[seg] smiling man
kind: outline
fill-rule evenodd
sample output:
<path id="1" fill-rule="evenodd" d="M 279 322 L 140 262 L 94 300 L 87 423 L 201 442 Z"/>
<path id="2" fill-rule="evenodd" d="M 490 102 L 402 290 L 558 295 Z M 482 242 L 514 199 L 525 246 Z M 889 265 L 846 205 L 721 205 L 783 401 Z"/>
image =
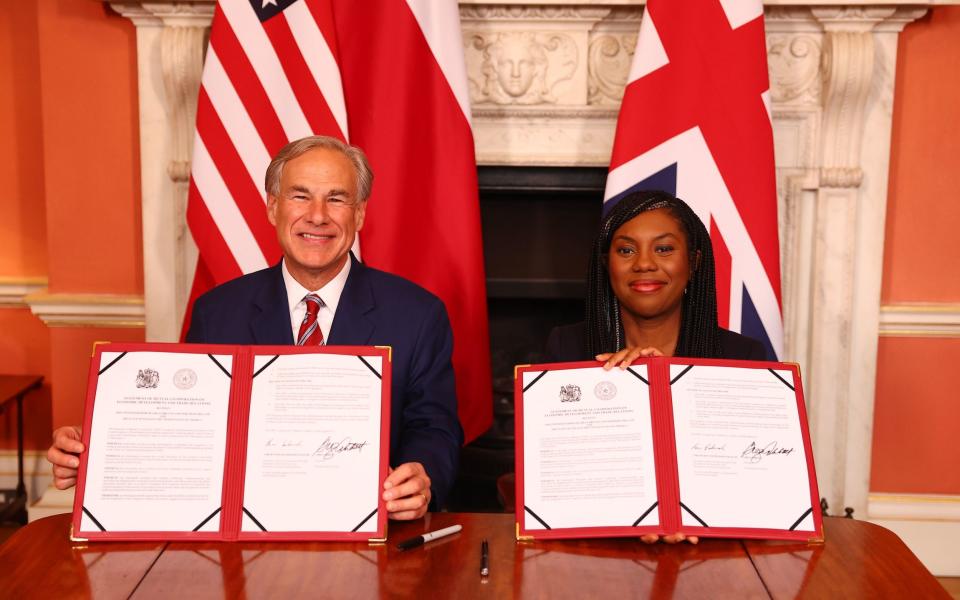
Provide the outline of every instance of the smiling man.
<path id="1" fill-rule="evenodd" d="M 342 150 L 323 145 L 314 137 L 290 145 L 279 153 L 268 168 L 265 183 L 268 198 L 267 215 L 270 222 L 276 229 L 279 243 L 284 253 L 283 270 L 307 289 L 318 290 L 334 279 L 349 262 L 349 251 L 358 231 L 362 228 L 372 177 L 361 153 L 347 146 Z M 297 153 L 302 148 L 308 148 L 305 152 Z"/>
<path id="2" fill-rule="evenodd" d="M 421 518 L 430 505 L 442 506 L 455 478 L 463 435 L 458 419 L 452 363 L 452 334 L 444 304 L 435 296 L 405 279 L 364 266 L 349 252 L 364 221 L 373 175 L 363 151 L 331 137 L 315 136 L 289 143 L 274 158 L 266 171 L 267 217 L 275 227 L 284 258 L 275 266 L 243 276 L 212 289 L 195 301 L 186 342 L 200 343 L 279 345 L 285 344 L 384 345 L 392 346 L 391 433 L 390 461 L 392 468 L 382 491 L 391 519 Z M 55 485 L 61 489 L 75 484 L 77 453 L 83 450 L 77 427 L 58 428 L 48 457 L 54 466 Z"/>

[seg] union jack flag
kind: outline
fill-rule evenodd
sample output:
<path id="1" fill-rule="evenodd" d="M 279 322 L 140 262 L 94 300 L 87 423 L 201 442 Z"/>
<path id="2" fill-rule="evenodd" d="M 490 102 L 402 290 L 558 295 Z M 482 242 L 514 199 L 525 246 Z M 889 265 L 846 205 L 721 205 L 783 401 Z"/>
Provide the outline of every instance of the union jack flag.
<path id="1" fill-rule="evenodd" d="M 762 3 L 758 0 L 648 0 L 620 112 L 605 195 L 604 213 L 631 190 L 660 189 L 684 199 L 695 211 L 710 231 L 716 262 L 719 325 L 762 341 L 771 356 L 782 356 L 783 346 L 777 208 L 772 122 Z"/>

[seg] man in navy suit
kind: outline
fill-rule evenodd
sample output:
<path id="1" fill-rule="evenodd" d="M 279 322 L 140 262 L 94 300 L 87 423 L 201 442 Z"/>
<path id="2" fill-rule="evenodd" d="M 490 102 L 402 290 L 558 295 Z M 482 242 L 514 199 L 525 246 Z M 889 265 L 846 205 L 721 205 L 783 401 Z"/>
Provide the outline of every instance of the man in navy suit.
<path id="1" fill-rule="evenodd" d="M 421 518 L 431 504 L 441 507 L 453 483 L 463 436 L 457 416 L 454 376 L 451 362 L 452 334 L 445 308 L 440 299 L 405 279 L 364 266 L 349 252 L 362 226 L 373 177 L 364 153 L 333 138 L 316 136 L 289 143 L 272 161 L 266 172 L 267 216 L 276 229 L 284 257 L 279 264 L 220 285 L 195 300 L 186 342 L 257 345 L 295 344 L 308 311 L 307 295 L 314 294 L 321 299 L 311 311 L 309 341 L 341 345 L 388 345 L 392 347 L 391 472 L 385 482 L 383 495 L 391 519 Z M 60 490 L 75 484 L 77 456 L 83 449 L 77 427 L 63 427 L 57 430 L 47 458 L 54 464 L 54 483 Z"/>

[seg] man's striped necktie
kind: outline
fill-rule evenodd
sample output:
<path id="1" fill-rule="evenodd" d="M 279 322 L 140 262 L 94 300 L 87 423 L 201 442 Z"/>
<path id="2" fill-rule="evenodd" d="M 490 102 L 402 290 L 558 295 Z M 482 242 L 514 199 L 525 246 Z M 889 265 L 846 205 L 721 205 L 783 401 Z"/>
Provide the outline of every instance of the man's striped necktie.
<path id="1" fill-rule="evenodd" d="M 320 309 L 325 305 L 321 298 L 315 294 L 309 294 L 303 298 L 307 308 L 307 312 L 301 325 L 297 341 L 297 345 L 303 346 L 322 345 L 324 344 L 323 334 L 319 326 L 318 318 L 317 317 Z"/>

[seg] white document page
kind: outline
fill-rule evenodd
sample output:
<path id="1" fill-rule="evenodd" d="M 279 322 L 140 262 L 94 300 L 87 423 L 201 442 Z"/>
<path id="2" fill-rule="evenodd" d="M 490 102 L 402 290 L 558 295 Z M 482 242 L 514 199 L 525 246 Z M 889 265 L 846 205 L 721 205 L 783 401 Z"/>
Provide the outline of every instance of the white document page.
<path id="1" fill-rule="evenodd" d="M 376 514 L 380 494 L 379 476 L 382 357 L 326 354 L 255 356 L 251 402 L 243 506 L 242 531 L 377 531 Z"/>
<path id="2" fill-rule="evenodd" d="M 605 371 L 599 367 L 523 373 L 523 402 L 524 528 L 529 529 L 617 526 L 646 526 L 659 524 L 651 418 L 647 369 L 645 365 L 634 365 L 627 372 L 616 369 Z"/>
<path id="3" fill-rule="evenodd" d="M 146 352 L 102 353 L 91 426 L 81 527 L 81 531 L 192 531 L 200 525 L 200 531 L 218 531 L 221 502 L 230 386 L 231 355 Z"/>
<path id="4" fill-rule="evenodd" d="M 796 398 L 791 371 L 711 366 L 670 365 L 671 388 L 676 440 L 682 523 L 689 526 L 731 527 L 814 530 L 808 472 Z"/>

